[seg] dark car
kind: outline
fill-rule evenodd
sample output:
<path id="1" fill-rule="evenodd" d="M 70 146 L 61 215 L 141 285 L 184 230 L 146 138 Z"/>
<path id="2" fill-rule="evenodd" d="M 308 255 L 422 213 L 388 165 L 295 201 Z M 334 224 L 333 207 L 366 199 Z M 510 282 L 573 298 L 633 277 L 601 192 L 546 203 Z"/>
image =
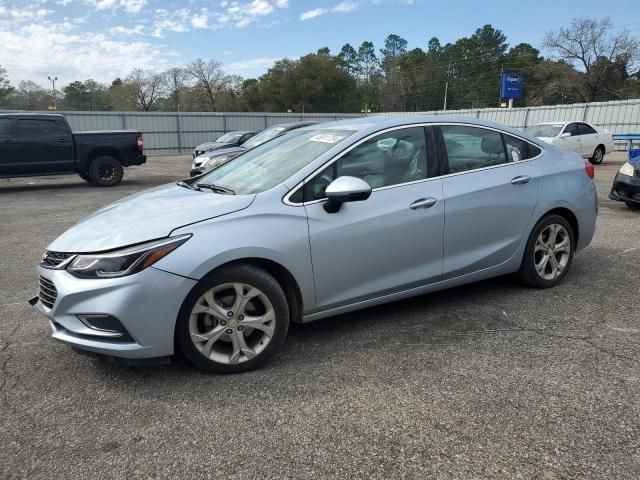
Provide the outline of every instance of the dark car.
<path id="1" fill-rule="evenodd" d="M 609 199 L 625 202 L 629 207 L 636 208 L 640 208 L 640 150 L 637 157 L 630 155 L 629 161 L 621 167 L 615 177 L 611 191 L 609 195 Z"/>
<path id="2" fill-rule="evenodd" d="M 259 132 L 255 131 L 233 131 L 224 134 L 214 141 L 204 143 L 199 145 L 194 149 L 193 158 L 203 154 L 206 152 L 223 148 L 232 147 L 236 147 L 241 145 L 253 137 Z"/>
<path id="3" fill-rule="evenodd" d="M 147 158 L 143 153 L 143 137 L 141 132 L 133 130 L 82 132 L 73 133 L 63 115 L 56 114 L 0 114 L 0 178 L 70 174 L 76 173 L 85 180 L 100 186 L 111 186 L 119 184 L 123 176 L 123 167 L 145 164 Z"/>
<path id="4" fill-rule="evenodd" d="M 264 143 L 288 131 L 316 124 L 318 122 L 305 121 L 280 124 L 268 128 L 259 133 L 249 140 L 241 145 L 234 147 L 221 148 L 213 151 L 206 152 L 201 155 L 194 158 L 191 171 L 191 176 L 196 176 L 219 166 L 225 163 L 248 150 Z"/>

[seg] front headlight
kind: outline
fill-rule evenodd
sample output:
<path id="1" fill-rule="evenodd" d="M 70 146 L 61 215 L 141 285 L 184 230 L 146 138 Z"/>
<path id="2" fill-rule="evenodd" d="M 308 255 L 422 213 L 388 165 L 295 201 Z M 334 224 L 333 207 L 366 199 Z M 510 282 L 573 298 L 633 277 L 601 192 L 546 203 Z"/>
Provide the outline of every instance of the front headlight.
<path id="1" fill-rule="evenodd" d="M 210 157 L 200 156 L 198 156 L 194 161 L 194 166 L 197 167 L 201 167 L 206 165 L 211 159 Z"/>
<path id="2" fill-rule="evenodd" d="M 212 166 L 218 166 L 228 161 L 233 156 L 229 155 L 223 155 L 225 156 L 221 156 L 210 159 L 210 161 L 209 165 Z"/>
<path id="3" fill-rule="evenodd" d="M 623 175 L 630 176 L 634 176 L 634 167 L 628 162 L 627 162 L 619 169 L 619 173 Z"/>
<path id="4" fill-rule="evenodd" d="M 185 242 L 190 238 L 191 234 L 177 236 L 144 243 L 110 252 L 82 255 L 76 256 L 66 269 L 75 277 L 88 279 L 124 277 L 142 271 L 155 263 Z"/>

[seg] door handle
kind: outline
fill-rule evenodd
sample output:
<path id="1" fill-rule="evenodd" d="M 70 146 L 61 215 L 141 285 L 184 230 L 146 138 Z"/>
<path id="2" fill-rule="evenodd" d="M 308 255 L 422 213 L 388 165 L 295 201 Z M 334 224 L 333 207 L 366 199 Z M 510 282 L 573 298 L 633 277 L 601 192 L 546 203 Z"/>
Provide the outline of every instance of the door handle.
<path id="1" fill-rule="evenodd" d="M 422 198 L 415 201 L 410 205 L 411 210 L 423 209 L 427 209 L 432 207 L 437 203 L 437 199 L 435 198 L 429 197 L 431 198 Z"/>
<path id="2" fill-rule="evenodd" d="M 532 179 L 528 176 L 517 176 L 512 179 L 511 182 L 514 185 L 523 185 L 528 183 Z"/>

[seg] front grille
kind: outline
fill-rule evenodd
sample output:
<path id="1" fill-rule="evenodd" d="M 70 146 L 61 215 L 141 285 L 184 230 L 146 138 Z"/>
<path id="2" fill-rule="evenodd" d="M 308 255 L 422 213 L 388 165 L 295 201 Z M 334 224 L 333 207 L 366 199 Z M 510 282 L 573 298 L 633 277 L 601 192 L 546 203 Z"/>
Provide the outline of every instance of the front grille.
<path id="1" fill-rule="evenodd" d="M 56 300 L 58 292 L 54 284 L 50 281 L 43 277 L 40 277 L 39 280 L 40 288 L 38 296 L 41 302 L 47 307 L 51 309 L 53 306 Z"/>
<path id="2" fill-rule="evenodd" d="M 74 254 L 68 253 L 46 251 L 41 261 L 41 266 L 48 268 L 54 268 L 58 266 L 66 260 L 70 258 Z"/>

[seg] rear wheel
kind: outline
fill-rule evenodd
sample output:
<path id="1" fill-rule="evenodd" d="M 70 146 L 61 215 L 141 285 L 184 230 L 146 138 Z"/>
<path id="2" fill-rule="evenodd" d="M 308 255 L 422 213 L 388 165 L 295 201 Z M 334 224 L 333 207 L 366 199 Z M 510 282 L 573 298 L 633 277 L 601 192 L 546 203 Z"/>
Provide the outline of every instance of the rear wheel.
<path id="1" fill-rule="evenodd" d="M 598 146 L 595 150 L 591 158 L 590 157 L 590 162 L 595 165 L 597 165 L 601 164 L 604 158 L 605 152 L 603 147 L 602 146 Z"/>
<path id="2" fill-rule="evenodd" d="M 552 287 L 560 283 L 569 270 L 573 259 L 575 247 L 575 239 L 573 229 L 569 223 L 563 216 L 553 214 L 542 218 L 533 230 L 527 244 L 519 274 L 524 283 L 530 286 L 538 288 L 547 288 Z"/>
<path id="3" fill-rule="evenodd" d="M 176 328 L 176 342 L 181 353 L 198 368 L 212 373 L 237 373 L 255 369 L 274 355 L 281 347 L 286 337 L 289 323 L 289 310 L 284 292 L 275 279 L 265 271 L 248 265 L 237 265 L 222 269 L 201 281 L 188 296 L 181 307 Z"/>
<path id="4" fill-rule="evenodd" d="M 109 156 L 101 156 L 92 160 L 90 165 L 88 174 L 90 179 L 94 184 L 107 187 L 119 184 L 123 176 L 123 168 L 119 161 L 115 157 Z"/>

